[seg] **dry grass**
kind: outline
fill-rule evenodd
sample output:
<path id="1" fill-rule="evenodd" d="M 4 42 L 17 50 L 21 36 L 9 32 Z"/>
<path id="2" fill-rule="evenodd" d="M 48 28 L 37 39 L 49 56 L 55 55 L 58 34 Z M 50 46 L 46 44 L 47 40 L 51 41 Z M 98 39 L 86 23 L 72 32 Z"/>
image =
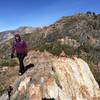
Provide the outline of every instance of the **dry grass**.
<path id="1" fill-rule="evenodd" d="M 13 68 L 11 67 L 9 68 L 5 71 L 0 73 L 0 83 L 1 89 L 0 87 L 1 91 L 0 89 L 0 96 L 4 90 L 5 92 L 7 88 L 7 87 L 13 84 L 13 83 L 16 79 L 18 75 L 18 70 L 16 69 L 19 69 L 15 67 Z"/>

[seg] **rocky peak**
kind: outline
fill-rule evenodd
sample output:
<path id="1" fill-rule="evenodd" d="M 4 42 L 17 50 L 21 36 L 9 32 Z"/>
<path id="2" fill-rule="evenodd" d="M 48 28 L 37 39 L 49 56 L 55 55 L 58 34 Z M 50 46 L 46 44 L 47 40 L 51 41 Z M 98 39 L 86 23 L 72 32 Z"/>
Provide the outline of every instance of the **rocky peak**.
<path id="1" fill-rule="evenodd" d="M 42 53 L 38 51 L 32 51 L 30 52 L 29 52 L 28 56 L 25 60 L 25 63 L 29 63 L 34 64 L 34 67 L 29 68 L 22 76 L 18 77 L 14 83 L 12 84 L 13 90 L 11 94 L 11 100 L 99 100 L 100 98 L 100 90 L 98 85 L 93 76 L 89 67 L 87 63 L 81 59 L 76 57 L 70 58 L 64 56 L 56 57 L 52 55 L 45 51 L 46 52 Z M 1 100 L 6 100 L 7 95 L 5 92 L 0 99 Z"/>

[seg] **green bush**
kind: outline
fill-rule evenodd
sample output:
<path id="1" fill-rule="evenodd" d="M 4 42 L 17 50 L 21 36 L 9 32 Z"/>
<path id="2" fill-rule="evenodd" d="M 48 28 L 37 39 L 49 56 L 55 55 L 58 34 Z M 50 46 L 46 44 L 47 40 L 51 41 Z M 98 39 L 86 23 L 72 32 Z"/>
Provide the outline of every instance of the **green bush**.
<path id="1" fill-rule="evenodd" d="M 16 62 L 18 61 L 14 59 L 4 59 L 0 61 L 0 65 L 1 67 L 6 66 L 14 67 L 15 66 L 19 63 Z"/>
<path id="2" fill-rule="evenodd" d="M 54 42 L 56 43 L 52 43 L 52 48 L 50 52 L 51 53 L 54 55 L 59 56 L 62 50 L 62 48 L 59 42 Z"/>
<path id="3" fill-rule="evenodd" d="M 62 45 L 62 49 L 68 57 L 69 56 L 75 55 L 74 54 L 74 49 L 71 47 L 67 45 Z"/>
<path id="4" fill-rule="evenodd" d="M 35 47 L 35 49 L 40 51 L 43 52 L 45 50 L 51 53 L 56 56 L 59 56 L 62 51 L 63 50 L 67 56 L 72 56 L 74 53 L 74 49 L 71 47 L 67 45 L 62 45 L 58 42 L 54 41 L 56 42 L 46 43 L 36 46 L 38 47 Z"/>
<path id="5" fill-rule="evenodd" d="M 43 44 L 42 44 L 36 47 L 37 48 L 42 52 L 45 50 L 50 51 L 52 49 L 52 45 L 50 44 L 45 44 L 47 43 Z"/>
<path id="6" fill-rule="evenodd" d="M 3 84 L 0 84 L 0 94 L 1 96 L 4 91 L 4 87 Z"/>
<path id="7" fill-rule="evenodd" d="M 49 42 L 51 43 L 47 43 L 41 44 L 36 47 L 35 48 L 35 49 L 40 51 L 43 52 L 45 50 L 53 54 L 54 55 L 58 56 L 61 52 L 61 45 L 57 42 Z"/>

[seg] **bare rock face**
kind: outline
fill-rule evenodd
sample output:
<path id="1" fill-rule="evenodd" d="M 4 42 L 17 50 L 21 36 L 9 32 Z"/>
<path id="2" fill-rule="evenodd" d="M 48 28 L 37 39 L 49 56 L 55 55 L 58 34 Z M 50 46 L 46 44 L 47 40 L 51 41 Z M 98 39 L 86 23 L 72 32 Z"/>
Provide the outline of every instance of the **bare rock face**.
<path id="1" fill-rule="evenodd" d="M 26 58 L 27 64 L 31 59 L 31 63 L 34 63 L 34 67 L 31 68 L 27 70 L 24 74 L 24 75 L 18 77 L 12 86 L 13 86 L 13 90 L 11 94 L 11 100 L 100 100 L 100 90 L 98 85 L 93 76 L 87 63 L 81 59 L 76 57 L 70 58 L 59 56 L 61 57 L 55 57 L 46 52 L 43 53 L 31 51 L 29 54 L 29 60 L 28 62 L 28 58 Z M 1 100 L 5 99 L 6 100 L 7 95 L 4 94 L 0 99 Z M 1 99 L 2 98 L 4 99 Z"/>
<path id="2" fill-rule="evenodd" d="M 34 86 L 34 83 L 31 87 L 30 85 L 29 92 L 29 100 L 42 100 L 41 89 L 40 91 L 40 86 Z"/>
<path id="3" fill-rule="evenodd" d="M 81 59 L 75 58 L 72 59 L 68 58 L 58 58 L 60 59 L 56 59 L 53 63 L 54 69 L 57 74 L 58 72 L 59 79 L 58 77 L 58 81 L 60 85 L 60 87 L 61 87 L 59 91 L 60 91 L 61 95 L 60 93 L 61 96 L 58 95 L 58 97 L 61 99 L 59 100 L 73 100 L 73 99 L 78 100 L 92 100 L 94 98 L 98 98 L 100 95 L 100 93 L 98 85 L 95 80 L 89 68 L 88 64 Z M 54 98 L 58 100 L 60 99 L 58 99 L 58 98 Z M 70 99 L 67 99 L 68 98 Z"/>

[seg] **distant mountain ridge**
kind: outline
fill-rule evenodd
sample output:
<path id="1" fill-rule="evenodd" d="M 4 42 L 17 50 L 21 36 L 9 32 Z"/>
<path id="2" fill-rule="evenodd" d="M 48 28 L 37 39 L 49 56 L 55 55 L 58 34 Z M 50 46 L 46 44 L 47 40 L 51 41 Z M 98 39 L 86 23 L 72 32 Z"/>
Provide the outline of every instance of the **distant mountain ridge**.
<path id="1" fill-rule="evenodd" d="M 5 42 L 8 40 L 9 40 L 15 36 L 13 35 L 17 32 L 20 34 L 30 34 L 34 32 L 36 30 L 40 28 L 36 27 L 37 28 L 34 27 L 22 26 L 24 27 L 20 27 L 14 30 L 11 30 L 0 32 L 0 43 L 4 43 Z"/>

